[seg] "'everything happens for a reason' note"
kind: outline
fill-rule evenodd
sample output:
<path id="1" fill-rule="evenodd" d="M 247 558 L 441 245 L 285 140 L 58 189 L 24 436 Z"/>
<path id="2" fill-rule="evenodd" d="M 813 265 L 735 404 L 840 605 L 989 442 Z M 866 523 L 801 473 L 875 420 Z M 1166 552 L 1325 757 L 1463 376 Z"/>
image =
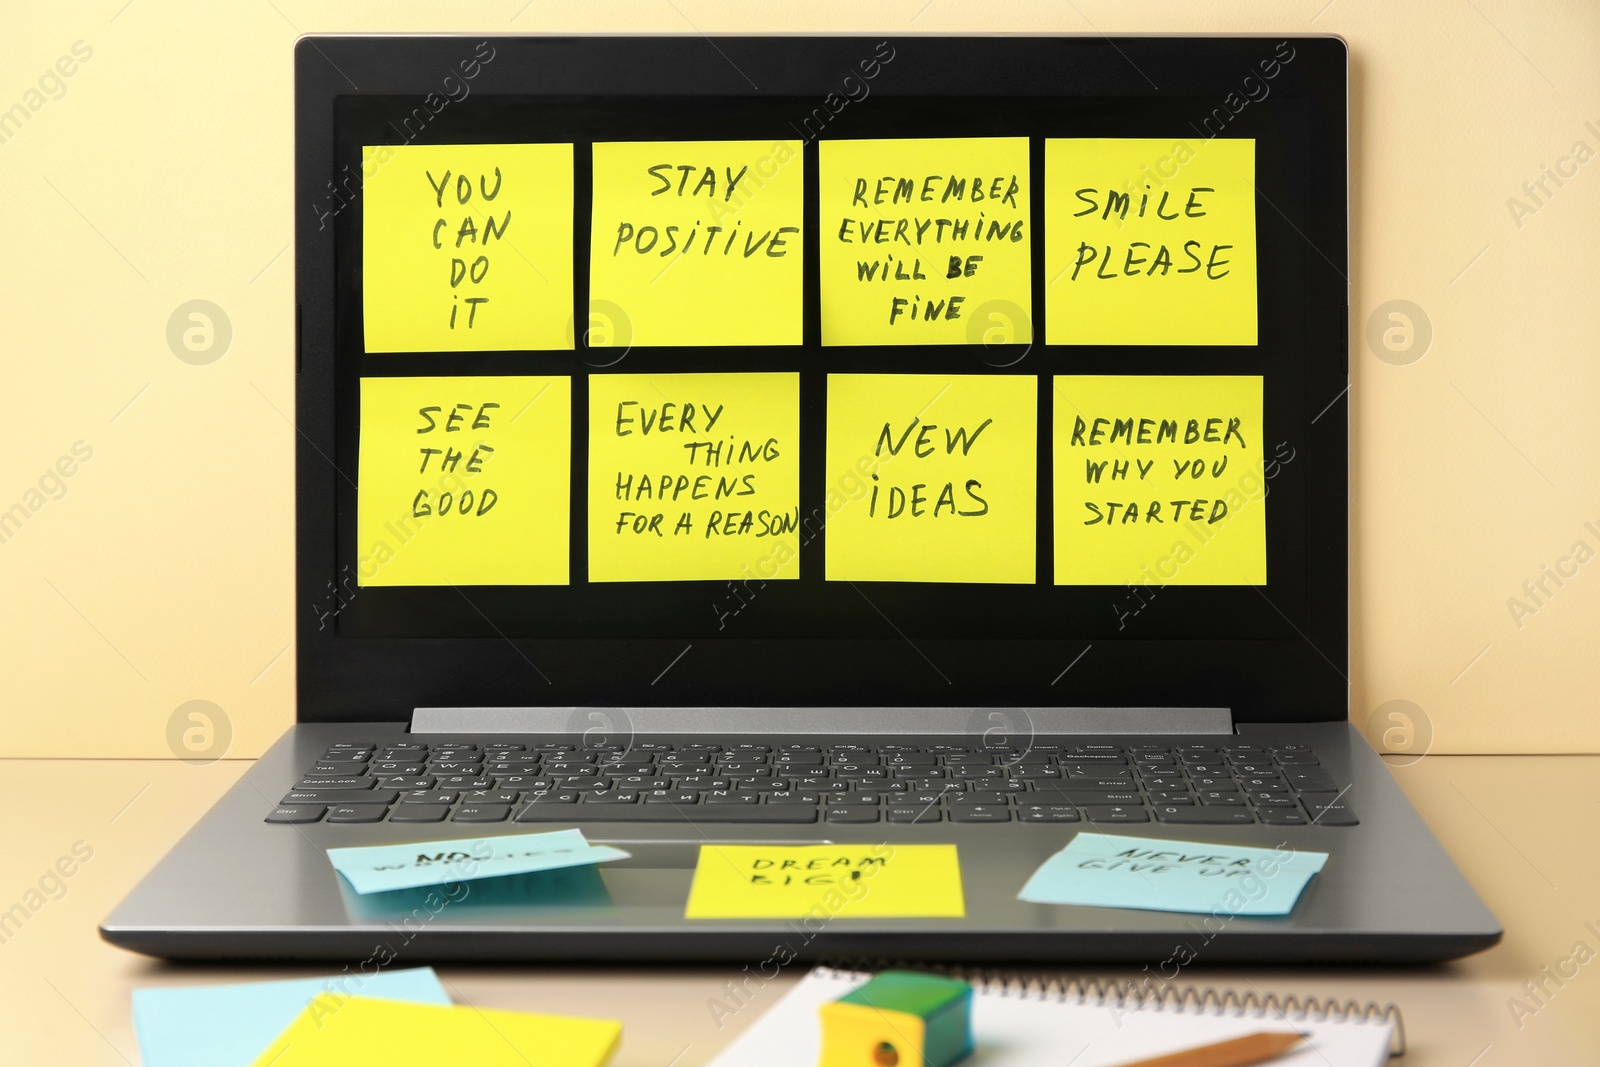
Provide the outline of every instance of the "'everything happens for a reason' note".
<path id="1" fill-rule="evenodd" d="M 484 145 L 371 146 L 363 148 L 363 248 L 362 279 L 365 343 L 368 352 L 428 352 L 572 349 L 573 259 L 573 146 L 569 144 L 496 144 Z"/>
<path id="2" fill-rule="evenodd" d="M 761 579 L 793 579 L 799 577 L 799 375 L 795 373 L 675 373 L 667 374 L 595 374 L 589 378 L 589 580 L 597 582 Z"/>
<path id="3" fill-rule="evenodd" d="M 1257 343 L 1257 265 L 1255 199 L 1255 142 L 1251 139 L 1176 140 L 1091 138 L 1046 140 L 1045 275 L 1048 343 L 1083 345 L 1253 345 Z"/>
<path id="4" fill-rule="evenodd" d="M 478 377 L 368 377 L 361 380 L 357 521 L 357 577 L 360 585 L 565 585 L 569 578 L 571 379 L 565 376 Z"/>
<path id="5" fill-rule="evenodd" d="M 1267 579 L 1265 503 L 1267 488 L 1262 437 L 1263 379 L 1259 376 L 1059 376 L 1055 377 L 1053 448 L 1055 523 L 1055 585 L 1262 585 Z"/>
<path id="6" fill-rule="evenodd" d="M 601 142 L 593 146 L 593 200 L 590 263 L 590 321 L 602 320 L 607 328 L 589 333 L 590 347 L 666 346 L 797 345 L 802 342 L 804 171 L 800 141 Z"/>
<path id="7" fill-rule="evenodd" d="M 827 140 L 820 142 L 820 242 L 823 345 L 1022 344 L 1032 342 L 1030 180 L 1028 138 L 953 138 L 945 139 Z"/>
<path id="8" fill-rule="evenodd" d="M 835 374 L 828 376 L 827 484 L 855 488 L 849 495 L 829 493 L 825 577 L 831 581 L 918 581 L 964 583 L 1031 583 L 1035 580 L 1037 380 L 1033 375 Z"/>

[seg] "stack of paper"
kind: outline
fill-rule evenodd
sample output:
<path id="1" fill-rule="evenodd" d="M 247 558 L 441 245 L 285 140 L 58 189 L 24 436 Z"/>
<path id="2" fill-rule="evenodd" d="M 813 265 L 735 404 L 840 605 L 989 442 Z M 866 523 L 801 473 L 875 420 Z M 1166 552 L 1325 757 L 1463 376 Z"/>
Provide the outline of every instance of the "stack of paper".
<path id="1" fill-rule="evenodd" d="M 432 970 L 425 968 L 367 975 L 343 974 L 327 978 L 188 988 L 136 990 L 134 994 L 134 1018 L 144 1067 L 347 1067 L 351 1064 L 380 1063 L 387 1067 L 430 1067 L 456 1061 L 464 1049 L 471 1049 L 474 1067 L 605 1067 L 620 1042 L 620 1022 L 453 1006 Z"/>

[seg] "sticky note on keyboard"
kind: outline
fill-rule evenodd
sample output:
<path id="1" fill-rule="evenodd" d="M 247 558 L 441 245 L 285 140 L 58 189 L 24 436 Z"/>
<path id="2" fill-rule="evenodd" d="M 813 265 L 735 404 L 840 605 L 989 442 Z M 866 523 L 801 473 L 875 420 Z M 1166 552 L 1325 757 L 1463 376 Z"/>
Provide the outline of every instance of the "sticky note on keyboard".
<path id="1" fill-rule="evenodd" d="M 1193 913 L 1256 916 L 1286 915 L 1292 910 L 1310 878 L 1323 868 L 1329 854 L 1294 850 L 1285 845 L 1275 849 L 1103 834 L 1079 833 L 1068 846 L 1047 860 L 1026 883 L 1018 898 L 1033 903 L 1065 904 Z"/>
<path id="2" fill-rule="evenodd" d="M 318 995 L 328 995 L 330 1004 L 356 995 L 436 1005 L 450 1005 L 450 999 L 430 967 L 282 981 L 135 990 L 132 995 L 133 1015 L 143 1067 L 248 1067 Z"/>
<path id="3" fill-rule="evenodd" d="M 361 998 L 345 1000 L 325 996 L 315 999 L 255 1062 L 252 1067 L 347 1067 L 352 1064 L 382 1064 L 386 1067 L 406 1067 L 469 1062 L 476 1067 L 600 1067 L 610 1061 L 620 1040 L 621 1024 L 615 1021 L 503 1011 L 470 1006 L 446 1007 Z"/>
<path id="4" fill-rule="evenodd" d="M 358 893 L 365 894 L 580 866 L 627 858 L 630 854 L 614 847 L 590 845 L 578 829 L 550 832 L 421 842 L 409 844 L 328 849 L 330 863 Z"/>
<path id="5" fill-rule="evenodd" d="M 962 917 L 965 913 L 958 854 L 955 845 L 707 845 L 702 844 L 685 913 L 689 919 L 752 918 Z"/>

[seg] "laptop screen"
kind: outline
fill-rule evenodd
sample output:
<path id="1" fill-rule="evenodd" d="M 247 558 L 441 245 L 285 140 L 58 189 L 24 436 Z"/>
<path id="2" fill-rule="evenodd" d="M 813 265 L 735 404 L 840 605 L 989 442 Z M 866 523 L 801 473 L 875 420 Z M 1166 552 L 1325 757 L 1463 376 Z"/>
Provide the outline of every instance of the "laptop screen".
<path id="1" fill-rule="evenodd" d="M 1083 702 L 1193 688 L 1193 705 L 1252 690 L 1250 661 L 1305 644 L 1333 609 L 1341 641 L 1317 653 L 1341 673 L 1343 610 L 1317 601 L 1318 568 L 1344 569 L 1342 349 L 1344 181 L 1305 72 L 1304 41 L 1228 42 L 1247 63 L 1214 72 L 1215 92 L 1064 90 L 1047 76 L 940 94 L 921 41 L 830 40 L 826 64 L 804 74 L 826 92 L 774 91 L 757 55 L 695 53 L 748 89 L 707 93 L 670 77 L 655 91 L 517 92 L 515 41 L 434 41 L 441 63 L 406 93 L 342 92 L 331 101 L 331 169 L 306 211 L 332 242 L 330 364 L 332 569 L 308 606 L 320 640 L 423 649 L 509 647 L 529 663 L 536 702 L 785 703 L 789 694 L 844 703 L 924 703 L 941 692 L 1030 704 Z"/>

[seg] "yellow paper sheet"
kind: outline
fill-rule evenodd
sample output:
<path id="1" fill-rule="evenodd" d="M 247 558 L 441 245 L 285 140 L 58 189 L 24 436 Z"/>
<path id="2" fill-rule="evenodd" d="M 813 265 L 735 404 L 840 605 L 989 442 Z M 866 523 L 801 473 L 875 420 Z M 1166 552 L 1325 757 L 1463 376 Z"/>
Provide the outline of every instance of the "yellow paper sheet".
<path id="1" fill-rule="evenodd" d="M 573 349 L 573 146 L 569 144 L 496 144 L 486 145 L 371 146 L 363 148 L 363 249 L 362 282 L 366 348 L 369 352 L 552 350 Z"/>
<path id="2" fill-rule="evenodd" d="M 1045 149 L 1047 342 L 1056 345 L 1253 345 L 1257 343 L 1257 277 L 1255 199 L 1255 142 L 1251 139 L 1178 140 L 1172 139 L 1047 139 Z"/>
<path id="3" fill-rule="evenodd" d="M 360 1064 L 381 1064 L 385 1067 L 424 1067 L 469 1062 L 476 1067 L 604 1067 L 614 1055 L 621 1037 L 621 1024 L 616 1021 L 506 1011 L 465 1006 L 426 1005 L 321 993 L 255 1062 L 252 1067 L 349 1067 Z"/>
<path id="4" fill-rule="evenodd" d="M 825 922 L 833 918 L 892 917 L 963 917 L 965 912 L 959 860 L 955 845 L 702 845 L 687 904 L 687 919 L 751 918 L 808 918 Z"/>
<path id="5" fill-rule="evenodd" d="M 799 375 L 794 373 L 685 373 L 681 374 L 594 374 L 589 378 L 589 579 L 594 582 L 793 579 L 799 577 Z"/>
<path id="6" fill-rule="evenodd" d="M 1036 574 L 1037 454 L 1037 378 L 1031 375 L 835 374 L 828 376 L 826 578 L 831 581 L 919 581 L 973 583 L 1033 583 Z"/>
<path id="7" fill-rule="evenodd" d="M 1022 345 L 1032 341 L 1030 178 L 1028 138 L 821 140 L 819 173 L 822 340 L 824 345 L 932 344 Z"/>
<path id="8" fill-rule="evenodd" d="M 1263 379 L 1259 376 L 1059 376 L 1054 379 L 1054 425 L 1055 583 L 1059 585 L 1261 585 L 1267 581 L 1264 455 L 1268 450 L 1262 438 Z"/>
<path id="9" fill-rule="evenodd" d="M 799 345 L 802 341 L 804 170 L 801 141 L 603 142 L 593 145 L 593 198 L 590 269 L 591 317 L 603 320 L 606 328 L 589 333 L 590 347 L 769 345 Z"/>
<path id="10" fill-rule="evenodd" d="M 564 376 L 479 377 L 382 377 L 362 379 L 358 476 L 356 579 L 360 585 L 565 585 L 569 579 L 571 379 Z"/>

